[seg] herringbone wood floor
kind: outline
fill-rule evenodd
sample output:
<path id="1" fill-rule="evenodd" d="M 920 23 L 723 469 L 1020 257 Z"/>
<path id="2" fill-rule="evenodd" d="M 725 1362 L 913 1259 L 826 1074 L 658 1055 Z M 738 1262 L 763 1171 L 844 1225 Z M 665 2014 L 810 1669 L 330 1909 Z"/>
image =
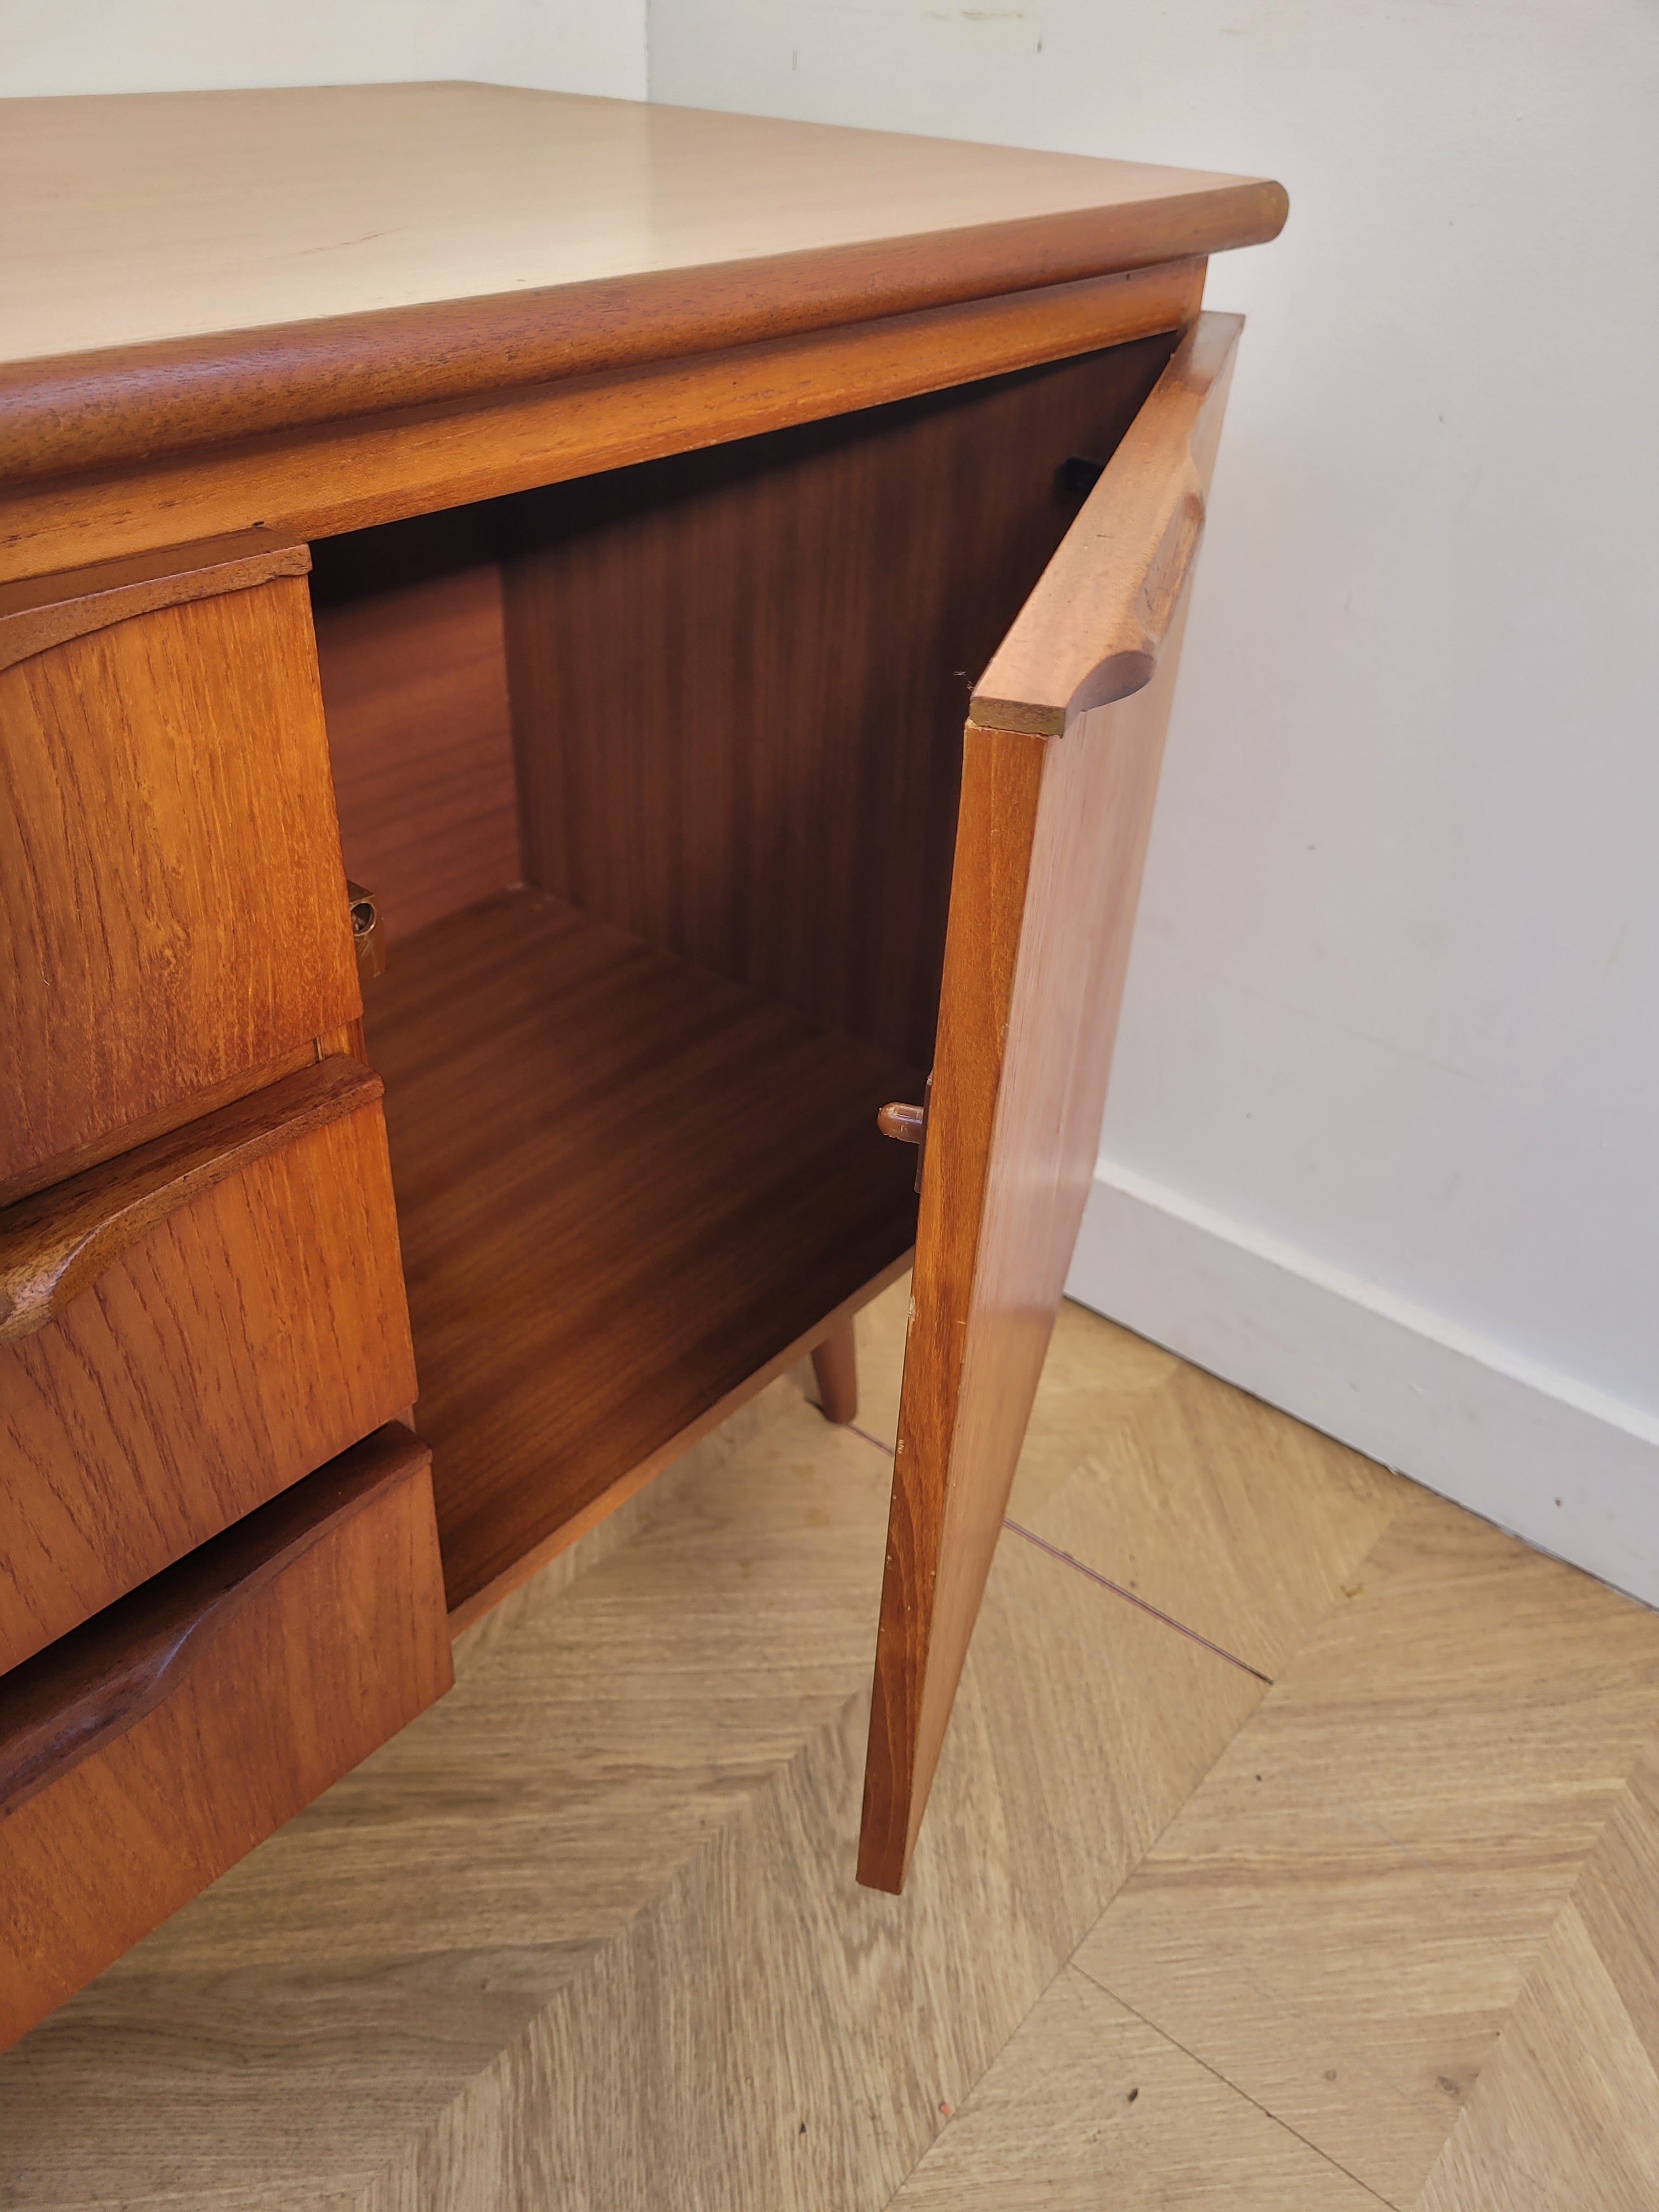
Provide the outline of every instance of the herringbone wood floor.
<path id="1" fill-rule="evenodd" d="M 861 1434 L 830 1430 L 787 1382 L 470 1634 L 453 1694 L 0 2061 L 0 2207 L 422 2212 L 855 2212 L 1085 2208 L 1113 2212 L 1655 2212 L 1659 2189 L 1659 1618 L 1077 1308 L 1064 1310 L 921 1853 L 903 1900 L 856 1891 L 850 1876 L 905 1285 L 866 1318 Z"/>

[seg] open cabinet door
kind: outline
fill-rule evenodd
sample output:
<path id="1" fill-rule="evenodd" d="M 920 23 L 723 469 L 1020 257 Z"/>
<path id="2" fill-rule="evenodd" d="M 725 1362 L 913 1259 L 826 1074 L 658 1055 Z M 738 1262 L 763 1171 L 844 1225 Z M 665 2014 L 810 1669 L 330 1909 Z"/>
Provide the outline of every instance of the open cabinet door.
<path id="1" fill-rule="evenodd" d="M 1170 696 L 1240 318 L 1205 313 L 1191 327 L 980 683 L 969 720 L 878 1637 L 858 1874 L 866 1886 L 896 1892 L 905 1878 L 988 1574 L 1093 1169 Z"/>

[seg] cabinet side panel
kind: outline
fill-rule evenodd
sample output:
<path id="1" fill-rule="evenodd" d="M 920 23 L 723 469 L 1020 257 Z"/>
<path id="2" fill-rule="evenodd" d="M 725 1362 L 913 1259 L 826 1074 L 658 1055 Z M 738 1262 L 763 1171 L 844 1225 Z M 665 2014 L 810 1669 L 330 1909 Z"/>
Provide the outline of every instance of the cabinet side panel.
<path id="1" fill-rule="evenodd" d="M 0 1134 L 0 1187 L 275 1060 L 360 1012 L 305 580 L 295 575 L 198 602 L 158 608 L 39 653 L 0 674 L 0 1030 L 14 1056 Z"/>
<path id="2" fill-rule="evenodd" d="M 492 505 L 350 534 L 316 547 L 312 588 L 321 677 L 346 872 L 374 893 L 386 939 L 392 943 L 522 880 L 503 624 L 501 574 L 494 544 L 500 510 Z"/>
<path id="3" fill-rule="evenodd" d="M 1075 516 L 1081 495 L 1060 478 L 1069 456 L 1108 459 L 1170 356 L 1173 332 L 1085 357 L 551 489 L 520 503 L 520 550 L 507 558 L 507 643 L 529 880 L 647 939 L 923 1066 L 932 1055 L 960 770 L 962 717 L 969 687 Z"/>

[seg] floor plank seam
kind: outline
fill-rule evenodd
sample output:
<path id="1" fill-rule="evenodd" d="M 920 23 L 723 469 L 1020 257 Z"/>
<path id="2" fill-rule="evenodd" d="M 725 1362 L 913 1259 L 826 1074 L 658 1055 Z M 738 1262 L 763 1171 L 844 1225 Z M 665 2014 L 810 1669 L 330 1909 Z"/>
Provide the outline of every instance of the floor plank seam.
<path id="1" fill-rule="evenodd" d="M 874 1447 L 890 1461 L 895 1455 L 894 1448 L 854 1423 L 847 1423 L 846 1426 L 850 1433 Z"/>
<path id="2" fill-rule="evenodd" d="M 902 2178 L 892 2196 L 884 2202 L 879 2212 L 890 2212 L 900 2195 L 952 2125 L 966 2115 L 979 2088 L 989 2076 L 1012 2044 L 1059 1984 L 1062 1982 L 1069 1969 L 1076 1964 L 1079 1954 L 1104 1917 L 1132 1879 L 1139 1866 L 1156 1847 L 1162 1836 L 1177 1816 L 1182 1807 L 1171 1808 L 1169 1819 L 1153 1837 L 1149 1838 L 1144 1849 L 1133 1863 L 1123 1869 L 1121 1878 L 1110 1894 L 1103 1903 L 1099 1911 L 1080 1933 L 1072 1951 L 1060 1960 L 1048 1982 L 1045 1984 L 1025 2012 L 1009 2031 L 969 2088 L 966 2094 L 953 2112 L 945 2117 L 945 2121 Z M 1054 1556 L 1059 1563 L 1079 1566 L 1087 1579 L 1100 1583 L 1115 1595 L 1127 1595 L 1104 1577 L 1097 1575 L 1055 1548 L 1037 1540 L 1037 1548 Z M 1004 1590 L 1000 1601 L 1021 1612 L 1031 1610 L 1010 1593 Z M 1179 1629 L 1182 1625 L 1158 1613 L 1157 1608 L 1143 1606 L 1140 1609 L 1149 1612 L 1165 1625 Z M 1316 2146 L 1309 2146 L 1314 2148 L 1323 2162 L 1333 2166 L 1340 2172 L 1346 2172 L 1334 2160 L 1330 2159 Z M 1230 2088 L 1233 2086 L 1216 2073 L 1213 2068 L 1205 2067 L 1205 2071 Z M 1257 1675 L 1253 1668 L 1243 1666 L 1243 1670 L 1271 1686 L 1267 1677 Z M 1205 1776 L 1200 1776 L 1194 1782 L 1194 1791 L 1200 1788 L 1210 1770 L 1206 1768 Z M 1082 1647 L 1097 1652 L 1103 1650 L 1103 1646 L 1090 1643 Z M 1024 1534 L 1027 1533 L 1011 1522 L 1005 1524 L 1016 1529 L 1016 1533 Z M 1216 1650 L 1200 1636 L 1193 1639 L 1212 1650 Z M 1095 1987 L 1104 1987 L 1092 1976 L 1085 1976 Z M 1152 2022 L 1145 2022 L 1157 2033 L 1163 2035 L 1164 2031 L 1156 2028 Z M 1218 1749 L 1215 1758 L 1219 1759 L 1227 1747 L 1224 1745 Z M 1299 2142 L 1304 2140 L 1293 2130 L 1287 2130 Z M 1176 2048 L 1182 2048 L 1173 2038 L 1164 2037 Z M 1230 1656 L 1218 1650 L 1217 1656 L 1225 1658 Z M 1390 2212 L 1400 2212 L 1400 2208 L 1390 2206 Z M 1045 1624 L 1052 1633 L 1052 1622 Z M 1376 2192 L 1368 2189 L 1366 2194 L 1375 2196 Z M 1068 1636 L 1067 1641 L 1081 1641 Z M 1389 2200 L 1378 2198 L 1378 2202 L 1386 2203 Z M 1255 2100 L 1247 2098 L 1245 2101 L 1255 2104 Z M 1267 2118 L 1273 2119 L 1277 2116 L 1267 2114 Z M 1133 2007 L 1125 2008 L 1133 2012 Z M 1143 2016 L 1136 2013 L 1137 2019 Z"/>
<path id="3" fill-rule="evenodd" d="M 957 2120 L 964 2117 L 981 2084 L 987 2080 L 1016 2039 L 1069 1970 L 1074 1953 L 1060 1960 L 1050 1978 L 988 2059 L 957 2106 L 942 2117 L 944 2122 L 902 2179 L 890 2197 L 878 2209 L 878 2212 L 890 2212 L 900 2194 Z"/>
<path id="4" fill-rule="evenodd" d="M 1385 2197 L 1274 2112 L 1261 2103 L 1205 2059 L 1143 2013 L 1084 1966 L 1074 1954 L 1068 1965 L 1076 1963 L 1078 1972 L 1154 2033 L 1200 2067 L 1214 2079 L 1302 2144 L 1390 2212 L 1408 2212 L 1408 2209 Z"/>
<path id="5" fill-rule="evenodd" d="M 1559 2212 L 1559 2203 L 1546 2178 L 1538 2174 L 1522 2162 L 1511 2141 L 1504 2145 L 1504 2155 L 1510 2177 L 1525 2183 L 1539 2193 L 1532 2201 L 1540 2212 Z M 1453 2153 L 1453 2147 L 1460 2129 L 1463 2127 L 1468 2106 L 1467 2100 L 1430 2166 L 1411 2211 L 1421 2212 L 1438 2173 Z M 1504 2036 L 1511 2024 L 1513 2007 L 1510 2017 L 1499 2030 L 1481 2072 L 1496 2066 L 1501 2057 Z"/>
<path id="6" fill-rule="evenodd" d="M 1573 1883 L 1540 1933 L 1532 1936 L 1492 1900 L 1492 1896 L 1399 1838 L 1378 1821 L 1356 1811 L 1312 1779 L 1316 1770 L 1304 1762 L 1279 1755 L 1276 1761 L 1279 1771 L 1294 1780 L 1307 1795 L 1344 1822 L 1383 1843 L 1450 1892 L 1488 1911 L 1493 1911 L 1510 1937 L 1511 1960 L 1521 1973 L 1522 1988 L 1534 1971 L 1558 1921 L 1572 1902 L 1585 1869 L 1593 1859 L 1619 1802 L 1617 1793 L 1609 1800 L 1583 1854 Z M 1377 1536 L 1375 1542 L 1352 1571 L 1356 1583 L 1400 1518 L 1397 1512 Z M 1305 1626 L 1302 1644 L 1338 1609 L 1334 1599 L 1323 1613 Z M 1642 1755 L 1639 1749 L 1623 1778 L 1626 1788 Z"/>
<path id="7" fill-rule="evenodd" d="M 788 1775 L 810 1760 L 817 1748 L 869 1708 L 866 1691 L 853 1691 L 794 1749 L 729 1802 L 722 1816 L 705 1827 L 665 1884 L 594 1944 L 580 1972 L 563 1984 L 520 2026 L 514 2038 L 484 2063 L 426 2123 L 419 2136 L 405 2143 L 355 2197 L 319 2206 L 318 2212 L 383 2212 L 397 2200 L 390 2194 L 401 2177 L 418 2172 L 422 2146 L 441 2142 L 459 2111 L 491 2085 L 515 2084 L 501 2096 L 502 2110 L 526 2100 L 526 2082 L 535 2075 L 535 2045 L 546 2036 L 556 2014 L 581 2003 L 583 1983 L 602 1969 L 602 1962 L 633 1941 L 643 1923 L 671 1916 L 675 1901 L 741 1823 L 755 1817 L 762 1798 L 781 1790 Z M 836 2004 L 818 1959 L 808 1953 L 813 1983 L 830 2014 Z M 918 2166 L 945 2130 L 942 2120 L 914 2163 Z M 871 2212 L 886 2212 L 890 2197 Z"/>
<path id="8" fill-rule="evenodd" d="M 860 1322 L 868 1427 L 825 1421 L 801 1362 L 459 1639 L 465 1720 L 356 1787 L 216 1916 L 199 1901 L 176 1949 L 66 2018 L 46 2072 L 0 2081 L 0 2206 L 86 2212 L 118 2203 L 182 2212 L 893 2212 L 961 2203 L 1389 2208 L 1390 2212 L 1658 2212 L 1659 1637 L 1462 1510 L 1256 1419 L 1176 1361 L 1068 1307 L 1048 1405 L 1008 1504 L 968 1669 L 908 1899 L 873 1899 L 852 1881 L 876 1585 L 892 1468 L 902 1279 Z M 418 1880 L 440 1915 L 410 1947 L 396 1893 Z M 351 1916 L 349 1883 L 381 1885 L 393 1903 Z"/>
<path id="9" fill-rule="evenodd" d="M 1271 1688 L 1273 1679 L 1205 1636 L 1009 1517 L 1005 1516 L 1002 1526 L 1062 1564 L 1079 1572 L 1100 1586 Z"/>
<path id="10" fill-rule="evenodd" d="M 1005 1516 L 1002 1526 L 1095 1583 L 1270 1687 L 1273 1679 L 1159 1607 L 1153 1605 L 1056 1546 L 1051 1544 L 1011 1517 Z M 894 1456 L 893 1449 L 857 1425 L 848 1423 L 849 1431 L 881 1451 L 890 1460 Z"/>

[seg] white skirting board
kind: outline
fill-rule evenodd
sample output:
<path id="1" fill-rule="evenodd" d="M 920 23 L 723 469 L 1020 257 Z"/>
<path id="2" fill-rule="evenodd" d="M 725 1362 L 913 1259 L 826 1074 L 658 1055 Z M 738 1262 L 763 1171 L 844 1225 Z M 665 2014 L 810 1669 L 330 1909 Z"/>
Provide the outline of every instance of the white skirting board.
<path id="1" fill-rule="evenodd" d="M 1103 1158 L 1098 1163 L 1066 1291 L 1072 1297 L 1650 1605 L 1659 1607 L 1659 1419 L 1577 1383 Z"/>

